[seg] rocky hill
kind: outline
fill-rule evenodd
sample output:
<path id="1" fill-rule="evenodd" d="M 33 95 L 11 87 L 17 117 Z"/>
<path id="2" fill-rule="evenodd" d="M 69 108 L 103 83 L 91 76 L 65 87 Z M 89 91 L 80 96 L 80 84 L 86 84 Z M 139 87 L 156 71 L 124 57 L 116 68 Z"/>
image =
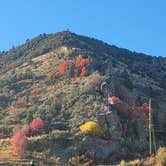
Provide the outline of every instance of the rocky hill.
<path id="1" fill-rule="evenodd" d="M 107 44 L 101 41 L 72 33 L 68 31 L 52 34 L 43 34 L 31 40 L 27 40 L 25 44 L 0 53 L 0 132 L 1 144 L 0 151 L 3 152 L 4 148 L 8 150 L 5 155 L 0 156 L 0 160 L 12 159 L 17 161 L 18 156 L 13 157 L 11 150 L 10 139 L 17 129 L 30 124 L 34 119 L 39 117 L 43 120 L 44 126 L 42 132 L 35 134 L 29 131 L 26 135 L 29 143 L 28 144 L 26 159 L 33 159 L 41 162 L 46 159 L 51 162 L 55 162 L 72 164 L 82 160 L 80 155 L 85 155 L 82 159 L 89 162 L 104 163 L 109 163 L 124 159 L 129 159 L 146 156 L 148 152 L 147 139 L 147 119 L 142 115 L 133 119 L 132 112 L 135 107 L 140 114 L 143 104 L 148 102 L 149 98 L 152 98 L 153 117 L 157 142 L 157 146 L 161 145 L 165 145 L 165 132 L 166 125 L 165 121 L 166 91 L 166 58 L 150 56 L 140 53 L 132 52 L 126 49 Z M 102 128 L 103 132 L 99 132 L 99 129 L 92 132 L 80 132 L 80 126 L 88 121 L 94 122 Z M 110 97 L 115 95 L 119 101 L 110 108 L 111 112 L 108 112 L 107 94 L 100 85 L 104 82 L 108 85 Z M 83 65 L 77 64 L 78 57 L 82 57 Z M 61 73 L 65 70 L 65 74 Z"/>

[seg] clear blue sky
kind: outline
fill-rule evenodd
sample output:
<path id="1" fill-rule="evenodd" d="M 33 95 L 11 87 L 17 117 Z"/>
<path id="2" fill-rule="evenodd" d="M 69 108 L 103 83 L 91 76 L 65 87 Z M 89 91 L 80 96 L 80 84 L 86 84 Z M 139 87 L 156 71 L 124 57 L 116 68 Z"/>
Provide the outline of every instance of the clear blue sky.
<path id="1" fill-rule="evenodd" d="M 127 48 L 134 51 L 147 53 L 148 54 L 159 56 L 166 56 L 166 0 L 0 0 L 0 50 L 8 50 L 13 45 L 15 46 L 23 43 L 26 39 L 30 39 L 41 33 L 52 33 L 68 29 L 76 33 L 100 39 L 110 44 L 114 44 L 120 47 Z"/>

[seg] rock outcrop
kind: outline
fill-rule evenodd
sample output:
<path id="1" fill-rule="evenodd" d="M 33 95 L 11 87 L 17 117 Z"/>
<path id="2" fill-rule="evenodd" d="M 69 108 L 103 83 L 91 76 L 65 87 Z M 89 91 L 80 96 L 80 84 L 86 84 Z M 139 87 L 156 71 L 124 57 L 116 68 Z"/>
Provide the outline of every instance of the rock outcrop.
<path id="1" fill-rule="evenodd" d="M 99 123 L 104 129 L 106 132 L 106 137 L 111 140 L 118 139 L 120 139 L 122 136 L 122 127 L 119 117 L 116 112 L 117 111 L 109 111 L 111 112 L 102 113 L 104 114 L 99 114 L 97 115 L 97 119 Z"/>

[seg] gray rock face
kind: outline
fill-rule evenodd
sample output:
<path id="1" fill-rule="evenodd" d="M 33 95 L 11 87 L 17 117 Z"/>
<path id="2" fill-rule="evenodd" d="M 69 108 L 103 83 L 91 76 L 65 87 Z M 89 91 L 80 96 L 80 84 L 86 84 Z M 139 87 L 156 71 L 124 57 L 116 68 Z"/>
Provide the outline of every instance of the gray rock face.
<path id="1" fill-rule="evenodd" d="M 122 135 L 122 128 L 120 120 L 116 112 L 114 111 L 110 111 L 112 112 L 106 112 L 105 114 L 103 113 L 104 114 L 99 114 L 97 115 L 97 119 L 100 125 L 104 128 L 106 132 L 106 137 L 107 135 L 108 139 L 120 139 Z"/>
<path id="2" fill-rule="evenodd" d="M 89 136 L 85 136 L 82 141 L 83 143 L 82 142 L 82 147 L 81 151 L 85 153 L 85 154 L 89 156 L 93 159 L 93 158 L 97 161 L 101 160 L 100 161 L 100 162 L 103 161 L 103 162 L 111 158 L 111 156 L 119 150 L 120 146 L 119 141 L 115 141 L 105 140 L 100 138 Z"/>
<path id="3" fill-rule="evenodd" d="M 58 143 L 56 148 L 54 152 L 56 156 L 61 158 L 62 160 L 66 161 L 73 156 L 77 156 L 83 154 L 88 156 L 98 162 L 99 161 L 104 161 L 102 162 L 106 161 L 111 158 L 111 156 L 117 152 L 120 148 L 120 144 L 119 141 L 114 141 L 106 140 L 87 134 L 88 135 L 81 136 L 77 136 L 73 138 L 66 138 L 66 140 L 64 140 Z M 66 142 L 64 147 L 63 142 Z"/>

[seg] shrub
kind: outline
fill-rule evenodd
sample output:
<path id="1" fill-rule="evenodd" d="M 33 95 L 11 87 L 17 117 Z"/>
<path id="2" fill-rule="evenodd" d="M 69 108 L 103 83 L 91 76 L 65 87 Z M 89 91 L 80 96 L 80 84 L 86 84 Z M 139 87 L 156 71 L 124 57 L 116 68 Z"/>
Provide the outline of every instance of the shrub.
<path id="1" fill-rule="evenodd" d="M 120 164 L 118 165 L 121 166 L 126 166 L 126 164 L 125 160 L 121 160 Z"/>
<path id="2" fill-rule="evenodd" d="M 95 72 L 93 73 L 88 77 L 87 78 L 83 85 L 82 84 L 80 88 L 83 93 L 93 93 L 97 91 L 99 91 L 100 86 L 103 81 L 105 80 L 105 77 L 100 75 L 98 72 Z"/>
<path id="3" fill-rule="evenodd" d="M 56 139 L 60 139 L 69 137 L 69 132 L 64 130 L 53 130 L 53 132 L 52 130 L 50 134 L 52 138 Z"/>
<path id="4" fill-rule="evenodd" d="M 156 160 L 156 166 L 165 166 L 166 164 L 166 148 L 164 147 L 160 147 L 157 151 L 156 158 L 155 156 Z"/>
<path id="5" fill-rule="evenodd" d="M 31 91 L 31 93 L 34 97 L 35 96 L 38 94 L 38 90 L 35 88 L 34 87 Z"/>
<path id="6" fill-rule="evenodd" d="M 104 135 L 104 131 L 102 127 L 97 123 L 93 121 L 89 121 L 80 126 L 80 129 L 81 133 L 85 134 L 88 133 L 89 133 L 96 136 L 103 136 Z"/>

